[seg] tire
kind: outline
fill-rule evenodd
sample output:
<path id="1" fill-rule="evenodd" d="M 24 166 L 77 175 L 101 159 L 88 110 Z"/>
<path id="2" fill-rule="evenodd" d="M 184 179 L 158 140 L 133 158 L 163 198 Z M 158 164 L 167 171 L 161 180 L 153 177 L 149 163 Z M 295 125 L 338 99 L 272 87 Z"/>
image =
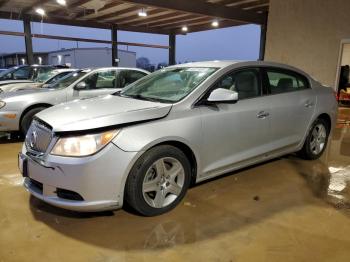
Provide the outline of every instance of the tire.
<path id="1" fill-rule="evenodd" d="M 41 111 L 47 108 L 45 107 L 37 107 L 30 110 L 23 115 L 20 125 L 20 130 L 24 136 L 25 136 L 29 128 L 34 116 Z"/>
<path id="2" fill-rule="evenodd" d="M 129 207 L 130 207 L 138 213 L 144 216 L 154 216 L 162 214 L 175 208 L 185 195 L 190 184 L 191 176 L 191 167 L 189 161 L 183 152 L 174 146 L 162 145 L 153 148 L 143 154 L 136 162 L 130 172 L 126 183 L 125 192 L 125 200 Z"/>
<path id="3" fill-rule="evenodd" d="M 304 159 L 309 160 L 314 160 L 319 158 L 323 153 L 327 146 L 330 131 L 330 127 L 328 123 L 328 122 L 323 119 L 317 119 L 313 124 L 305 140 L 303 147 L 298 153 L 299 156 Z M 319 134 L 319 140 L 315 137 L 317 133 L 321 133 L 323 134 Z M 319 142 L 320 146 L 318 147 Z"/>

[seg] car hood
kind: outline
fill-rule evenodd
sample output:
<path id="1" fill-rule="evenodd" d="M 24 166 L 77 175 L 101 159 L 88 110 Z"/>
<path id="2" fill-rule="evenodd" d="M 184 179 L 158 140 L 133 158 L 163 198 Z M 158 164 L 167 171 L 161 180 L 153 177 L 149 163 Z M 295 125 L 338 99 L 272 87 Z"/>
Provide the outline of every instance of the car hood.
<path id="1" fill-rule="evenodd" d="M 165 117 L 170 112 L 172 105 L 162 103 L 140 100 L 112 95 L 108 95 L 106 96 L 93 98 L 82 100 L 77 100 L 52 107 L 45 110 L 37 114 L 36 117 L 42 120 L 51 126 L 54 132 L 69 132 L 90 130 L 121 125 L 157 119 Z"/>
<path id="2" fill-rule="evenodd" d="M 4 92 L 10 92 L 22 90 L 36 90 L 36 88 L 38 88 L 43 84 L 39 83 L 17 83 L 15 84 L 9 84 L 1 86 L 0 85 L 0 89 Z"/>

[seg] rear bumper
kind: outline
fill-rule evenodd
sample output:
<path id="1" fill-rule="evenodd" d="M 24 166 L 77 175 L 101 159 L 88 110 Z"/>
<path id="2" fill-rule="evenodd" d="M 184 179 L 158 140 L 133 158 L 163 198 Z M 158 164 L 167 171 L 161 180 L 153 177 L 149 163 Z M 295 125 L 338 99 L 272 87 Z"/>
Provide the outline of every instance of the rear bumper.
<path id="1" fill-rule="evenodd" d="M 22 174 L 26 175 L 24 183 L 24 187 L 35 197 L 55 206 L 66 209 L 77 211 L 93 211 L 114 210 L 122 207 L 125 181 L 137 152 L 125 152 L 111 143 L 97 154 L 89 157 L 76 158 L 68 157 L 61 157 L 48 155 L 46 159 L 40 162 L 27 155 L 24 147 L 19 156 L 19 168 Z M 71 192 L 82 197 L 79 201 L 59 194 L 60 190 Z M 26 163 L 26 172 L 24 172 L 24 163 Z"/>

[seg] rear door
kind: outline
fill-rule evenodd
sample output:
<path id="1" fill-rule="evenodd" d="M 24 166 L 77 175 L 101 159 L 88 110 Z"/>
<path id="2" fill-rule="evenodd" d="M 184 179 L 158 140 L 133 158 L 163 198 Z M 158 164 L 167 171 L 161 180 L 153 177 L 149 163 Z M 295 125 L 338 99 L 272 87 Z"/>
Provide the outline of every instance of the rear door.
<path id="1" fill-rule="evenodd" d="M 243 161 L 248 160 L 263 154 L 269 150 L 268 144 L 270 143 L 269 126 L 269 105 L 263 102 L 264 97 L 261 82 L 260 70 L 257 68 L 246 68 L 248 69 L 236 70 L 222 77 L 211 89 L 222 88 L 237 91 L 239 95 L 239 99 L 237 103 L 232 104 L 222 103 L 218 103 L 214 105 L 205 105 L 200 107 L 202 118 L 202 134 L 203 140 L 201 147 L 203 168 L 202 173 L 209 177 L 228 169 Z"/>
<path id="2" fill-rule="evenodd" d="M 312 118 L 314 111 L 316 102 L 316 98 L 308 80 L 306 77 L 293 71 L 276 68 L 263 68 L 265 82 L 270 95 L 265 97 L 265 102 L 270 106 L 271 136 L 271 150 L 281 149 L 295 146 L 302 141 Z"/>

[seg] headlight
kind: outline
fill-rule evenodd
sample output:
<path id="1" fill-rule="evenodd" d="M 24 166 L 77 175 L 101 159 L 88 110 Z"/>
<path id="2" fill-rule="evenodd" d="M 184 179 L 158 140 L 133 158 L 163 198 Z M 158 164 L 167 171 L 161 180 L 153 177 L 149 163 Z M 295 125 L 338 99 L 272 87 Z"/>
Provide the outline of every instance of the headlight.
<path id="1" fill-rule="evenodd" d="M 104 147 L 118 134 L 119 130 L 110 131 L 94 134 L 72 137 L 60 138 L 55 145 L 51 152 L 52 155 L 67 156 L 77 157 L 86 156 L 94 154 L 99 151 Z"/>
<path id="2" fill-rule="evenodd" d="M 6 104 L 4 101 L 0 101 L 0 109 L 4 107 Z"/>

